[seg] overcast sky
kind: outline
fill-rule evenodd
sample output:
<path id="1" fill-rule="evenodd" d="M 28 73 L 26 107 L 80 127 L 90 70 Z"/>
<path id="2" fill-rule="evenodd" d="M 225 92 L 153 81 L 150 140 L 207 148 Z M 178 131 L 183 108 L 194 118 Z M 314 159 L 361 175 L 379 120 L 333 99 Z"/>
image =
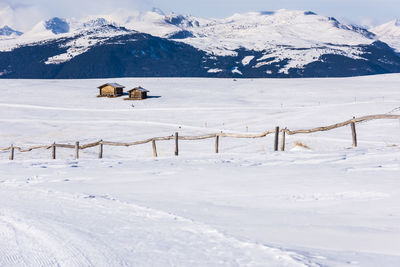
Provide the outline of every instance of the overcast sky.
<path id="1" fill-rule="evenodd" d="M 0 26 L 7 24 L 18 28 L 21 30 L 25 30 L 35 23 L 41 20 L 56 16 L 63 17 L 81 17 L 89 15 L 100 14 L 111 12 L 117 9 L 127 9 L 143 11 L 150 10 L 154 7 L 158 7 L 167 13 L 172 12 L 210 18 L 213 17 L 217 18 L 230 16 L 235 13 L 253 11 L 267 11 L 285 8 L 286 9 L 310 10 L 322 15 L 333 16 L 346 22 L 355 23 L 362 25 L 375 25 L 389 21 L 400 17 L 400 0 L 94 0 L 0 0 Z"/>

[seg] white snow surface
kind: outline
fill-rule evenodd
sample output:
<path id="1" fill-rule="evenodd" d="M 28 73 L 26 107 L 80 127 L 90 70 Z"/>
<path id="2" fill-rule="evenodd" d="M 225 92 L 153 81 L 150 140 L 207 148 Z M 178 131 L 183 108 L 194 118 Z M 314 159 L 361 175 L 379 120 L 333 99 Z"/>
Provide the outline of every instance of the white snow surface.
<path id="1" fill-rule="evenodd" d="M 221 69 L 215 68 L 214 69 L 210 69 L 209 68 L 208 73 L 218 73 L 224 71 Z"/>
<path id="2" fill-rule="evenodd" d="M 397 19 L 384 24 L 378 26 L 371 29 L 371 32 L 375 33 L 378 37 L 378 38 L 384 42 L 385 42 L 393 48 L 398 52 L 400 52 L 400 19 Z"/>
<path id="3" fill-rule="evenodd" d="M 51 151 L 43 149 L 24 153 L 16 152 L 14 161 L 8 161 L 9 152 L 0 152 L 0 266 L 368 266 L 400 266 L 400 125 L 398 120 L 381 120 L 357 124 L 359 148 L 351 148 L 351 132 L 349 127 L 305 135 L 286 136 L 286 152 L 273 152 L 273 135 L 258 139 L 220 138 L 220 154 L 214 154 L 214 140 L 179 141 L 179 157 L 174 156 L 174 141 L 157 142 L 159 158 L 153 158 L 151 144 L 128 147 L 104 147 L 104 159 L 97 159 L 98 147 L 80 151 L 80 160 L 75 160 L 71 149 L 57 148 L 57 160 L 50 160 Z M 346 120 L 354 116 L 382 113 L 399 114 L 400 96 L 398 85 L 400 74 L 339 79 L 159 79 L 27 80 L 2 80 L 2 95 L 0 99 L 0 149 L 11 144 L 22 146 L 57 143 L 89 143 L 100 139 L 112 141 L 133 141 L 172 134 L 177 131 L 182 135 L 195 135 L 219 132 L 256 133 L 272 129 L 276 126 L 300 129 L 321 126 Z M 121 98 L 96 98 L 98 86 L 107 82 L 117 82 L 129 88 L 140 85 L 150 90 L 152 98 L 142 101 L 125 101 Z M 292 149 L 299 141 L 311 149 Z"/>
<path id="4" fill-rule="evenodd" d="M 254 58 L 254 56 L 248 56 L 244 57 L 242 61 L 242 65 L 245 66 L 249 64 Z"/>

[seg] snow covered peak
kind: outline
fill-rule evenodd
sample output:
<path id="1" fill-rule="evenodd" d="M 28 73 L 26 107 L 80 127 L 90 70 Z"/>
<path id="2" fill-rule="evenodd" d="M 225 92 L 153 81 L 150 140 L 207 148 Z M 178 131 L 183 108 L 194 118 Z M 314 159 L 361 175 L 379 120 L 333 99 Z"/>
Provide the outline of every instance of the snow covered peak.
<path id="1" fill-rule="evenodd" d="M 207 49 L 218 54 L 227 54 L 232 53 L 226 50 L 234 50 L 240 47 L 252 49 L 255 45 L 259 50 L 269 46 L 265 44 L 277 44 L 299 46 L 303 48 L 323 43 L 356 45 L 361 44 L 367 44 L 373 42 L 375 38 L 374 34 L 362 28 L 341 23 L 334 18 L 322 16 L 310 11 L 287 10 L 283 9 L 275 11 L 269 11 L 242 13 L 237 13 L 230 17 L 222 19 L 204 19 L 186 15 L 173 14 L 165 15 L 157 11 L 141 13 L 134 16 L 130 16 L 126 23 L 121 23 L 128 28 L 148 33 L 159 37 L 184 36 L 185 41 L 194 41 L 190 43 L 196 46 L 196 38 L 200 43 L 204 43 L 203 47 L 198 47 L 204 50 L 206 45 L 213 44 L 218 46 L 218 42 L 213 42 L 212 40 L 221 40 L 225 45 L 229 45 L 232 48 Z M 207 38 L 210 42 L 205 42 Z"/>
<path id="2" fill-rule="evenodd" d="M 381 25 L 380 25 L 372 29 L 372 31 L 377 33 L 379 35 L 400 35 L 400 19 L 397 19 Z"/>
<path id="3" fill-rule="evenodd" d="M 200 22 L 199 27 L 191 28 L 186 28 L 186 30 L 191 31 L 196 38 L 191 38 L 187 41 L 196 46 L 202 46 L 201 48 L 217 54 L 227 54 L 241 47 L 260 51 L 267 50 L 272 47 L 281 46 L 289 46 L 299 48 L 308 48 L 321 46 L 325 44 L 349 45 L 368 44 L 374 41 L 371 37 L 358 31 L 355 31 L 353 27 L 341 23 L 333 18 L 318 15 L 308 11 L 279 10 L 272 12 L 253 12 L 238 14 L 232 16 L 224 19 L 212 20 L 204 24 Z M 219 42 L 214 42 L 210 40 L 219 40 Z"/>
<path id="4" fill-rule="evenodd" d="M 0 28 L 0 37 L 4 36 L 7 37 L 16 37 L 22 35 L 23 33 L 18 31 L 11 28 L 6 25 L 4 27 Z"/>
<path id="5" fill-rule="evenodd" d="M 44 22 L 45 29 L 50 30 L 52 33 L 57 35 L 58 34 L 68 33 L 70 29 L 70 27 L 66 20 L 61 18 L 55 17 Z"/>
<path id="6" fill-rule="evenodd" d="M 104 26 L 108 24 L 112 24 L 113 23 L 109 22 L 104 18 L 96 18 L 98 19 L 94 19 L 84 22 L 83 24 L 83 28 L 89 28 L 100 27 Z"/>
<path id="7" fill-rule="evenodd" d="M 282 9 L 275 11 L 270 11 L 239 13 L 227 18 L 219 19 L 204 19 L 186 15 L 170 14 L 165 16 L 155 12 L 147 12 L 130 17 L 129 23 L 123 24 L 128 28 L 165 38 L 174 39 L 191 45 L 210 54 L 220 56 L 237 56 L 240 49 L 262 52 L 264 56 L 254 60 L 257 62 L 256 68 L 279 61 L 287 60 L 288 64 L 280 70 L 285 73 L 291 68 L 300 68 L 309 63 L 318 60 L 322 54 L 336 54 L 358 59 L 360 51 L 350 46 L 367 45 L 373 43 L 376 39 L 375 35 L 367 30 L 359 27 L 342 23 L 332 17 L 322 16 L 310 11 L 288 10 Z"/>
<path id="8" fill-rule="evenodd" d="M 53 37 L 57 35 L 69 33 L 70 31 L 70 26 L 68 22 L 64 19 L 56 17 L 55 17 L 45 21 L 41 21 L 35 25 L 32 29 L 24 33 L 23 37 L 27 37 L 30 40 L 36 39 L 49 38 Z"/>
<path id="9" fill-rule="evenodd" d="M 200 24 L 198 20 L 197 20 L 193 17 L 175 14 L 171 14 L 167 16 L 165 16 L 165 22 L 182 28 L 190 28 L 196 26 L 198 27 Z"/>
<path id="10" fill-rule="evenodd" d="M 384 24 L 383 24 L 371 29 L 371 31 L 377 35 L 379 39 L 385 42 L 395 49 L 396 51 L 400 52 L 400 19 L 397 19 Z"/>

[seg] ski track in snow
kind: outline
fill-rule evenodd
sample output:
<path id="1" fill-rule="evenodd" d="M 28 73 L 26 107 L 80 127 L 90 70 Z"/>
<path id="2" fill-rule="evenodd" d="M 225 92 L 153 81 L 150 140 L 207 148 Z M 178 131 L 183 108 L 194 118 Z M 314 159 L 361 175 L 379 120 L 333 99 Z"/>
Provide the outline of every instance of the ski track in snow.
<path id="1" fill-rule="evenodd" d="M 51 200 L 52 214 L 57 216 L 47 217 L 45 211 L 40 214 L 33 214 L 29 212 L 29 208 L 22 205 L 16 208 L 1 206 L 0 211 L 0 266 L 128 266 L 135 265 L 135 258 L 140 262 L 143 253 L 150 257 L 159 257 L 147 259 L 156 266 L 173 266 L 184 263 L 196 254 L 204 259 L 190 264 L 197 266 L 317 266 L 306 257 L 297 253 L 282 250 L 255 243 L 247 242 L 228 236 L 209 226 L 172 214 L 161 211 L 143 207 L 130 203 L 124 203 L 110 196 L 74 195 L 65 193 L 34 189 L 30 187 L 20 199 L 28 202 L 33 199 L 38 206 L 43 201 Z M 108 220 L 109 232 L 126 230 L 130 242 L 122 249 L 114 250 L 108 243 L 106 229 L 95 230 L 80 222 L 75 225 L 67 222 L 71 218 L 60 220 L 60 213 L 64 216 L 68 215 L 72 211 L 95 220 Z M 178 250 L 185 250 L 186 245 L 191 248 L 182 254 Z M 158 247 L 158 244 L 169 244 L 170 247 Z M 11 188 L 3 186 L 2 190 Z M 168 225 L 166 228 L 159 225 Z"/>
<path id="2" fill-rule="evenodd" d="M 92 265 L 90 261 L 85 256 L 81 250 L 73 245 L 66 243 L 60 232 L 56 234 L 48 232 L 48 228 L 53 228 L 54 226 L 49 225 L 40 229 L 24 222 L 24 219 L 2 212 L 0 216 L 0 233 L 3 241 L 0 241 L 1 247 L 6 249 L 0 251 L 0 264 L 3 266 L 15 266 L 19 265 L 24 266 L 88 266 Z M 64 230 L 64 234 L 68 234 L 68 238 L 71 239 L 71 234 Z M 106 260 L 101 254 L 96 255 L 101 259 Z M 78 240 L 81 242 L 84 240 Z M 37 224 L 38 222 L 33 222 Z"/>

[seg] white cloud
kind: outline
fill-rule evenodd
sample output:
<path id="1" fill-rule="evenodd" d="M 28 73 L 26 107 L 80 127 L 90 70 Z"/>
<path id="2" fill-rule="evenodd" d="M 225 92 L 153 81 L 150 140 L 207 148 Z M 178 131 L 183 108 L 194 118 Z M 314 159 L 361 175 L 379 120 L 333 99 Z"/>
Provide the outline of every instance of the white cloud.
<path id="1" fill-rule="evenodd" d="M 10 25 L 14 24 L 13 19 L 14 21 L 13 11 L 10 6 L 9 6 L 5 4 L 0 3 L 0 26 L 8 25 L 12 26 Z"/>
<path id="2" fill-rule="evenodd" d="M 65 0 L 13 0 L 3 0 L 0 4 L 0 27 L 6 25 L 22 31 L 26 31 L 30 29 L 41 20 L 45 20 L 56 16 L 64 18 L 77 17 L 77 18 L 91 16 L 89 15 L 108 14 L 118 12 L 118 10 L 133 10 L 148 10 L 152 7 L 151 2 L 152 0 L 73 0 Z"/>
<path id="3" fill-rule="evenodd" d="M 0 26 L 4 26 L 7 25 L 15 29 L 24 31 L 28 29 L 32 28 L 32 26 L 45 17 L 45 12 L 39 8 L 34 6 L 22 5 L 13 6 L 6 3 L 0 3 Z"/>
<path id="4" fill-rule="evenodd" d="M 371 18 L 367 18 L 363 17 L 365 18 L 360 18 L 359 21 L 359 25 L 360 25 L 366 28 L 371 28 L 378 25 L 383 22 L 381 22 L 376 20 L 377 19 Z"/>

